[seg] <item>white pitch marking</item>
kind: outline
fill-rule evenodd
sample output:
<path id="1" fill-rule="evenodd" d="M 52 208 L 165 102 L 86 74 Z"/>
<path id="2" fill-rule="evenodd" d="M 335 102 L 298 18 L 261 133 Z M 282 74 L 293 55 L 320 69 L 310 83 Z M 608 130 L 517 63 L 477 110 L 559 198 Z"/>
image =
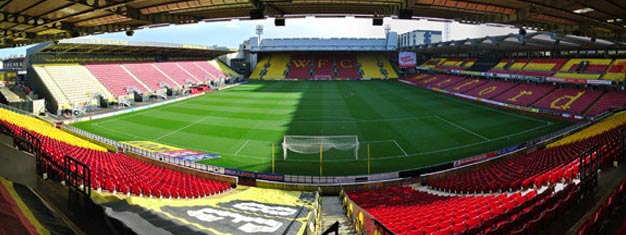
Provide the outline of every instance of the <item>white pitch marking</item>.
<path id="1" fill-rule="evenodd" d="M 242 151 L 245 146 L 249 143 L 249 140 L 246 140 L 234 154 L 236 156 L 238 155 L 240 151 Z"/>
<path id="2" fill-rule="evenodd" d="M 463 127 L 452 122 L 438 115 L 436 115 L 437 118 L 457 128 L 465 131 L 473 135 L 483 139 L 487 141 L 491 140 L 475 132 Z"/>
<path id="3" fill-rule="evenodd" d="M 154 139 L 152 139 L 152 141 L 156 141 L 168 136 L 178 133 L 180 131 L 190 127 L 211 117 L 212 116 L 207 116 L 191 123 L 173 131 L 165 134 L 161 136 Z"/>
<path id="4" fill-rule="evenodd" d="M 405 151 L 399 144 L 400 143 L 396 143 L 398 142 L 394 139 L 393 141 L 398 148 L 402 151 L 405 156 L 409 156 L 408 155 Z"/>

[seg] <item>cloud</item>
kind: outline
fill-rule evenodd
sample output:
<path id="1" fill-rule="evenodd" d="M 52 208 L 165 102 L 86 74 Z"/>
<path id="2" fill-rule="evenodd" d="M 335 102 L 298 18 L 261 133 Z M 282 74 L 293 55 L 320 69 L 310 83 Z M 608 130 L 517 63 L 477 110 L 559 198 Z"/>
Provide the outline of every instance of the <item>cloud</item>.
<path id="1" fill-rule="evenodd" d="M 234 19 L 225 24 L 226 27 L 229 28 L 233 29 L 234 28 L 239 28 L 239 21 L 238 19 Z"/>

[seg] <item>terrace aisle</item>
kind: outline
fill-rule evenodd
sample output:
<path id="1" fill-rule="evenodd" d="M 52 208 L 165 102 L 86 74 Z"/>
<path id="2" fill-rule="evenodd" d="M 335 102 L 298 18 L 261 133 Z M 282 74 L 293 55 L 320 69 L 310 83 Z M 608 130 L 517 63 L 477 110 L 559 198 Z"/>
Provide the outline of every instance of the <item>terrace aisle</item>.
<path id="1" fill-rule="evenodd" d="M 339 221 L 339 234 L 344 235 L 344 234 L 351 235 L 356 234 L 353 224 L 347 218 L 344 211 L 339 197 L 337 196 L 323 196 L 322 199 L 322 223 L 321 232 L 323 232 L 332 225 L 335 221 Z"/>

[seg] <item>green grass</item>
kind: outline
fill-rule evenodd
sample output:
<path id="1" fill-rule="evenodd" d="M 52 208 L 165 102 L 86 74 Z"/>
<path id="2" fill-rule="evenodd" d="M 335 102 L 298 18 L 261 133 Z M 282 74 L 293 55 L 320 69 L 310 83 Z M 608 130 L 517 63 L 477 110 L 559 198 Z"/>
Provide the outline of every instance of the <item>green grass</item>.
<path id="1" fill-rule="evenodd" d="M 411 169 L 455 160 L 514 145 L 568 126 L 570 122 L 500 109 L 431 92 L 391 81 L 265 81 L 248 84 L 147 110 L 91 121 L 74 124 L 78 128 L 118 141 L 147 140 L 188 149 L 220 154 L 222 158 L 206 160 L 206 164 L 253 171 L 271 172 L 271 145 L 282 141 L 283 135 L 358 135 L 361 144 L 359 160 L 354 160 L 354 155 L 349 152 L 332 151 L 324 152 L 323 175 L 354 175 L 367 173 L 367 145 L 371 146 L 371 173 Z M 289 154 L 287 160 L 282 160 L 282 151 L 277 145 L 276 156 L 276 172 L 301 175 L 319 175 L 319 155 L 305 155 Z"/>

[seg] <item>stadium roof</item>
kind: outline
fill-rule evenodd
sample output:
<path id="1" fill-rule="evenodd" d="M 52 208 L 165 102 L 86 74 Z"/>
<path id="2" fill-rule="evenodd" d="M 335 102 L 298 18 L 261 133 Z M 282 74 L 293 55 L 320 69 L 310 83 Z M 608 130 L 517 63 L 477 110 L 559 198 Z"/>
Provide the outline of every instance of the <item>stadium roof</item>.
<path id="1" fill-rule="evenodd" d="M 316 52 L 323 51 L 393 51 L 397 50 L 397 35 L 395 32 L 388 35 L 393 35 L 391 41 L 389 41 L 385 38 L 287 38 L 263 39 L 260 47 L 258 44 L 258 38 L 254 37 L 250 39 L 252 44 L 250 50 L 253 52 L 272 52 L 297 51 L 301 52 L 312 51 Z"/>
<path id="2" fill-rule="evenodd" d="M 626 49 L 626 43 L 619 42 L 573 35 L 560 34 L 548 32 L 533 32 L 525 35 L 515 34 L 511 34 L 499 36 L 490 36 L 486 37 L 451 41 L 441 42 L 422 45 L 418 46 L 416 50 L 423 53 L 450 53 L 462 51 L 478 50 L 505 51 L 530 51 L 553 50 L 601 49 L 603 50 L 618 49 Z"/>
<path id="3" fill-rule="evenodd" d="M 90 34 L 131 30 L 146 27 L 193 23 L 202 21 L 225 20 L 235 18 L 243 19 L 269 17 L 300 17 L 304 15 L 345 16 L 369 17 L 398 16 L 402 18 L 430 18 L 449 19 L 471 24 L 488 23 L 496 23 L 526 27 L 532 29 L 624 40 L 626 31 L 624 19 L 626 15 L 626 2 L 619 0 L 597 0 L 593 1 L 575 0 L 566 1 L 538 0 L 523 1 L 519 0 L 28 0 L 0 0 L 0 32 L 3 36 L 0 42 L 0 47 L 7 47 Z"/>
<path id="4" fill-rule="evenodd" d="M 212 58 L 233 52 L 229 49 L 224 47 L 211 47 L 199 45 L 152 42 L 140 42 L 104 39 L 79 39 L 77 38 L 43 43 L 28 49 L 26 54 L 32 54 L 36 53 L 43 54 L 56 54 L 61 53 L 64 55 L 84 55 L 88 54 L 105 55 L 109 56 L 114 55 L 124 56 L 127 55 L 150 55 L 148 56 L 189 57 Z"/>

